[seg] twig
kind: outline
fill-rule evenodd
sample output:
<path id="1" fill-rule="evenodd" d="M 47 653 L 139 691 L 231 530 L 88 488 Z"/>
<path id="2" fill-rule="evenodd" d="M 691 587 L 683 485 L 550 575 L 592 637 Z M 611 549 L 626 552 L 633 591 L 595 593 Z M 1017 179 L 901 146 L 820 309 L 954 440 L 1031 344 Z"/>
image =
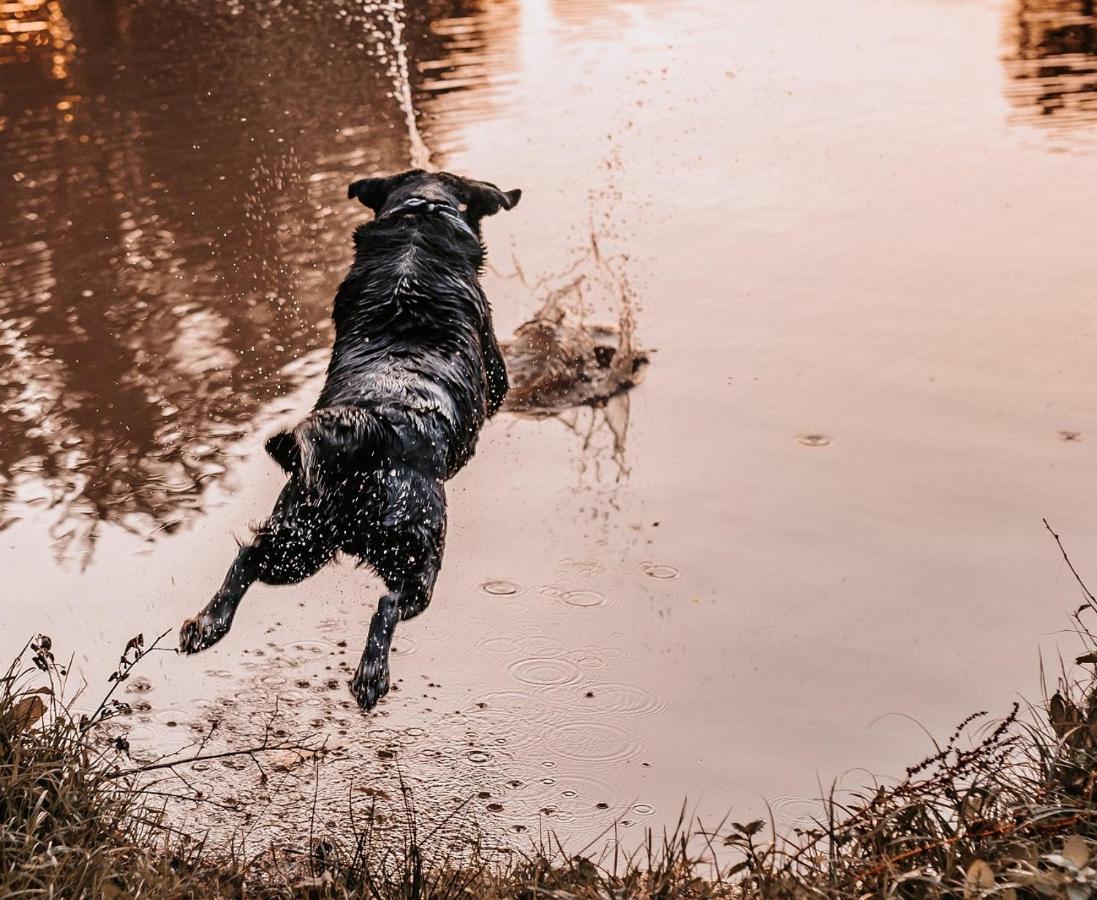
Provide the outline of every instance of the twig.
<path id="1" fill-rule="evenodd" d="M 102 722 L 105 717 L 103 715 L 113 695 L 121 683 L 128 678 L 129 673 L 144 656 L 156 649 L 157 645 L 170 631 L 165 631 L 157 637 L 147 649 L 143 647 L 143 637 L 139 635 L 130 641 L 122 657 L 118 668 L 112 678 L 112 686 L 103 698 L 95 712 L 80 725 L 81 730 L 86 730 Z M 130 649 L 135 650 L 134 660 L 127 659 Z"/>
<path id="2" fill-rule="evenodd" d="M 196 804 L 200 803 L 212 806 L 228 812 L 238 812 L 240 808 L 195 793 L 187 794 L 180 794 L 167 791 L 161 791 L 143 788 L 141 792 L 143 796 L 153 796 L 181 802 L 192 802 Z"/>
<path id="3" fill-rule="evenodd" d="M 315 752 L 319 749 L 307 744 L 291 743 L 277 744 L 209 754 L 200 754 L 176 760 L 164 762 L 158 762 L 106 774 L 105 778 L 114 779 L 136 775 L 158 770 L 170 769 L 176 766 L 193 764 L 197 762 L 222 759 L 240 756 L 249 756 L 253 758 L 255 753 L 282 751 L 286 750 L 304 753 Z"/>
<path id="4" fill-rule="evenodd" d="M 1063 546 L 1060 536 L 1052 529 L 1046 518 L 1041 519 L 1045 526 L 1056 542 L 1065 561 L 1073 576 L 1084 592 L 1089 602 L 1088 604 L 1093 611 L 1097 612 L 1097 598 L 1089 589 L 1084 582 L 1075 568 Z"/>

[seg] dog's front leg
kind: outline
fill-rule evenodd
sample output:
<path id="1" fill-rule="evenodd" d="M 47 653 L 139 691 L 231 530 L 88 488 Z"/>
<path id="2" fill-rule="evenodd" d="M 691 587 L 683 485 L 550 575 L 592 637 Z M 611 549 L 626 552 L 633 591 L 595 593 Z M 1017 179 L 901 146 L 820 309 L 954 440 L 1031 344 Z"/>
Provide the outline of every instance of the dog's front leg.
<path id="1" fill-rule="evenodd" d="M 366 645 L 356 673 L 351 683 L 351 690 L 363 710 L 371 710 L 390 688 L 389 655 L 395 627 L 399 619 L 399 599 L 397 593 L 387 593 L 382 597 L 372 618 Z"/>
<path id="2" fill-rule="evenodd" d="M 246 545 L 241 547 L 225 578 L 221 587 L 200 613 L 184 622 L 180 630 L 179 649 L 186 653 L 195 653 L 210 647 L 222 638 L 230 629 L 235 612 L 244 594 L 259 575 L 259 551 L 254 546 Z"/>

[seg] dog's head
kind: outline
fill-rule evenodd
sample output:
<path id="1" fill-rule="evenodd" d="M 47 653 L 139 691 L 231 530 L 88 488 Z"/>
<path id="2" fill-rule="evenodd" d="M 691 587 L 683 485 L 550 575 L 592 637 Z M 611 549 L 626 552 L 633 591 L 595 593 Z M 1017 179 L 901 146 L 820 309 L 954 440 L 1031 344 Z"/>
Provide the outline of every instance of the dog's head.
<path id="1" fill-rule="evenodd" d="M 359 201 L 374 211 L 378 218 L 414 198 L 447 204 L 457 209 L 462 217 L 478 235 L 480 219 L 503 210 L 511 210 L 521 199 L 521 190 L 502 191 L 492 183 L 471 179 L 445 172 L 432 172 L 416 169 L 388 177 L 360 179 L 351 183 L 348 189 L 348 197 Z"/>

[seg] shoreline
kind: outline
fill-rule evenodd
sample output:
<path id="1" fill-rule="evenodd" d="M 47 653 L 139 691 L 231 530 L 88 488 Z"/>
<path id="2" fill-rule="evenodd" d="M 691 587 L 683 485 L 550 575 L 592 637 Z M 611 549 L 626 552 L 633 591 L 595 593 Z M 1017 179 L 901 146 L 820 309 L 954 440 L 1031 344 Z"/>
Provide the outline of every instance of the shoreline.
<path id="1" fill-rule="evenodd" d="M 239 832 L 224 838 L 188 836 L 165 815 L 168 802 L 221 803 L 226 799 L 189 792 L 187 772 L 198 764 L 239 758 L 259 767 L 264 781 L 281 769 L 319 758 L 324 746 L 268 730 L 260 743 L 230 751 L 208 751 L 204 740 L 188 755 L 138 765 L 128 760 L 128 741 L 109 727 L 130 710 L 114 693 L 153 649 L 139 636 L 130 641 L 95 713 L 76 715 L 64 664 L 57 660 L 50 639 L 39 635 L 10 667 L 0 690 L 0 806 L 5 812 L 0 893 L 108 897 L 516 897 L 753 898 L 914 896 L 921 897 L 1088 897 L 1097 871 L 1088 864 L 1097 847 L 1097 678 L 1060 675 L 1056 692 L 1043 704 L 1013 709 L 998 721 L 984 711 L 972 714 L 900 779 L 851 791 L 833 789 L 819 802 L 814 826 L 782 832 L 772 821 L 723 822 L 713 831 L 681 814 L 677 827 L 657 837 L 648 831 L 638 850 L 626 854 L 612 836 L 572 856 L 550 832 L 519 853 L 490 846 L 472 820 L 459 816 L 464 804 L 442 817 L 415 808 L 414 791 L 400 770 L 399 817 L 380 813 L 376 796 L 350 802 L 342 831 L 297 811 L 299 845 L 249 854 Z M 1078 663 L 1097 663 L 1097 637 L 1082 625 L 1082 613 L 1097 611 L 1088 601 L 1073 618 L 1085 650 Z"/>

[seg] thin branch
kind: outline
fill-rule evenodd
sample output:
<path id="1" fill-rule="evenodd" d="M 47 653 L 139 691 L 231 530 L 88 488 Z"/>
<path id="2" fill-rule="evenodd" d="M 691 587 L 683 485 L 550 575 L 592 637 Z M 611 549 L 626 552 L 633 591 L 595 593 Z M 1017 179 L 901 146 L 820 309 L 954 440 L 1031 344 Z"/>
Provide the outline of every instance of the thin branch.
<path id="1" fill-rule="evenodd" d="M 153 796 L 174 801 L 209 805 L 228 812 L 239 812 L 239 808 L 196 793 L 184 794 L 142 788 L 142 796 Z"/>
<path id="2" fill-rule="evenodd" d="M 118 668 L 112 677 L 112 686 L 103 698 L 95 712 L 81 724 L 81 729 L 86 730 L 100 723 L 109 716 L 103 715 L 112 697 L 122 682 L 127 679 L 130 671 L 149 653 L 156 649 L 157 645 L 170 631 L 165 631 L 157 637 L 147 649 L 142 647 L 139 642 L 143 640 L 140 635 L 129 643 L 122 657 Z M 128 660 L 128 653 L 132 649 L 136 652 L 133 660 Z"/>
<path id="3" fill-rule="evenodd" d="M 1054 532 L 1046 518 L 1043 518 L 1043 523 L 1056 542 L 1067 565 L 1075 579 L 1087 597 L 1091 609 L 1097 612 L 1097 597 L 1092 593 L 1084 582 L 1075 568 L 1066 551 L 1058 534 Z"/>
<path id="4" fill-rule="evenodd" d="M 158 770 L 171 769 L 176 766 L 187 765 L 198 762 L 244 756 L 254 757 L 256 753 L 284 751 L 295 751 L 301 753 L 314 753 L 321 748 L 299 743 L 282 743 L 277 744 L 209 754 L 198 754 L 188 757 L 172 761 L 153 763 L 107 774 L 105 778 L 114 779 L 136 775 Z"/>

